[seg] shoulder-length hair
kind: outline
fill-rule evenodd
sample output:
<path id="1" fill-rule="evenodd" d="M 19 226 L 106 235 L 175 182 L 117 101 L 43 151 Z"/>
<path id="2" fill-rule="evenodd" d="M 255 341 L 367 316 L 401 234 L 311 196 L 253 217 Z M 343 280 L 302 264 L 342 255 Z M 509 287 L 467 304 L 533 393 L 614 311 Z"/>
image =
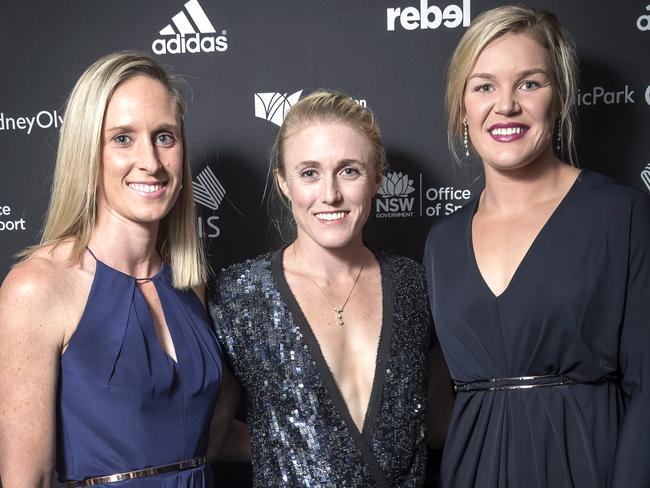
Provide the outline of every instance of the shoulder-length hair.
<path id="1" fill-rule="evenodd" d="M 104 56 L 91 65 L 79 78 L 68 99 L 60 135 L 50 200 L 40 244 L 25 251 L 22 255 L 29 255 L 37 249 L 47 246 L 56 246 L 67 240 L 73 240 L 73 247 L 69 259 L 73 263 L 80 261 L 96 224 L 97 204 L 96 198 L 101 166 L 101 143 L 103 122 L 107 106 L 116 88 L 126 80 L 139 75 L 149 77 L 161 83 L 169 92 L 175 104 L 180 125 L 183 148 L 183 164 L 182 187 L 177 200 L 168 214 L 162 219 L 159 229 L 157 246 L 163 260 L 171 265 L 174 286 L 181 289 L 193 287 L 206 281 L 206 263 L 203 250 L 197 235 L 195 210 L 192 195 L 192 177 L 184 128 L 184 105 L 176 77 L 169 74 L 146 53 L 135 51 L 121 51 Z"/>
<path id="2" fill-rule="evenodd" d="M 462 37 L 452 56 L 448 69 L 446 99 L 448 118 L 448 143 L 453 156 L 458 162 L 463 134 L 463 120 L 465 115 L 464 96 L 467 80 L 479 55 L 489 43 L 509 33 L 521 33 L 529 36 L 541 44 L 547 52 L 553 80 L 554 97 L 559 109 L 559 130 L 562 135 L 560 149 L 557 154 L 562 160 L 564 155 L 572 165 L 577 166 L 577 159 L 575 147 L 575 129 L 577 82 L 578 77 L 577 60 L 573 44 L 568 34 L 555 15 L 547 11 L 520 5 L 506 5 L 483 12 L 472 23 Z"/>

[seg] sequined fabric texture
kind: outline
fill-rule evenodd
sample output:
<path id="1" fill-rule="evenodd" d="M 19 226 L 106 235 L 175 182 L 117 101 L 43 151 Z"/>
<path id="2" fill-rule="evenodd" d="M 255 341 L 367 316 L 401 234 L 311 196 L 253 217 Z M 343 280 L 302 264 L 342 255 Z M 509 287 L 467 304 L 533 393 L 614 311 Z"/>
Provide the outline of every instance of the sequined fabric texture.
<path id="1" fill-rule="evenodd" d="M 294 302 L 282 273 L 282 252 L 278 251 L 224 269 L 211 285 L 209 293 L 209 307 L 216 331 L 231 367 L 248 392 L 248 422 L 251 435 L 255 486 L 338 487 L 364 487 L 381 486 L 414 487 L 422 486 L 426 461 L 425 434 L 425 357 L 432 329 L 422 267 L 406 258 L 383 254 L 377 254 L 381 265 L 385 315 L 387 310 L 393 312 L 385 318 L 379 345 L 375 381 L 363 432 L 359 432 L 351 419 L 334 383 L 311 332 L 297 317 L 302 312 L 291 309 Z"/>

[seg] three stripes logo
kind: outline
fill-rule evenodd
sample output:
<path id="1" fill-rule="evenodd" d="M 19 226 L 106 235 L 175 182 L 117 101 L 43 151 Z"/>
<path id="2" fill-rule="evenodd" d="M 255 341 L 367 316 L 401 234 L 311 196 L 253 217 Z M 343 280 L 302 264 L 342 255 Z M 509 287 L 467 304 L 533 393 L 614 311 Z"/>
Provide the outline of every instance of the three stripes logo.
<path id="1" fill-rule="evenodd" d="M 214 211 L 218 209 L 226 193 L 224 188 L 210 168 L 211 167 L 206 167 L 197 175 L 196 180 L 192 182 L 192 186 L 195 202 L 200 204 Z"/>
<path id="2" fill-rule="evenodd" d="M 221 33 L 221 35 L 215 36 L 216 30 L 197 0 L 189 0 L 181 11 L 172 17 L 172 21 L 159 31 L 160 35 L 166 37 L 155 39 L 152 44 L 152 49 L 155 54 L 211 53 L 226 51 L 228 47 L 225 29 Z"/>
<path id="3" fill-rule="evenodd" d="M 279 93 L 257 93 L 254 95 L 255 117 L 264 119 L 278 126 L 281 126 L 288 111 L 299 99 L 302 93 L 302 89 L 290 95 Z"/>

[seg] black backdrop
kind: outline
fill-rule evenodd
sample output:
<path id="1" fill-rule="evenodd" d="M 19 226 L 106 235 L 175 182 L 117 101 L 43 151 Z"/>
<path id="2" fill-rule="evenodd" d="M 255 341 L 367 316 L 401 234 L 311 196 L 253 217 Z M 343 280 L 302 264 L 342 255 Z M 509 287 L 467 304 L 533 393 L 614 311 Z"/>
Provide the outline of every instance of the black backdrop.
<path id="1" fill-rule="evenodd" d="M 367 227 L 367 243 L 419 259 L 428 227 L 440 216 L 450 212 L 481 189 L 480 168 L 475 160 L 459 166 L 451 161 L 446 144 L 443 102 L 445 71 L 449 56 L 467 24 L 481 11 L 508 2 L 483 0 L 253 0 L 243 2 L 221 0 L 91 1 L 46 2 L 30 0 L 3 2 L 0 27 L 0 279 L 6 275 L 17 251 L 38 241 L 49 190 L 59 128 L 66 97 L 85 67 L 104 54 L 118 49 L 140 49 L 151 53 L 187 81 L 187 128 L 195 185 L 201 228 L 214 269 L 266 251 L 282 243 L 268 217 L 268 152 L 284 110 L 300 97 L 319 87 L 343 90 L 374 112 L 382 128 L 390 166 Z M 581 65 L 578 149 L 580 164 L 650 192 L 650 10 L 647 0 L 536 0 L 528 3 L 554 11 L 574 37 Z"/>

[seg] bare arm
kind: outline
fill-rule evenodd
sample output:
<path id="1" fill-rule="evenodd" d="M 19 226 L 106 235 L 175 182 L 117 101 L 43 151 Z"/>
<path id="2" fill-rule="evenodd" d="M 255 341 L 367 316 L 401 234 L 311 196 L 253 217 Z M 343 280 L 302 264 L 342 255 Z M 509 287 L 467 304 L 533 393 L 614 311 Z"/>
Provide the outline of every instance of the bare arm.
<path id="1" fill-rule="evenodd" d="M 246 462 L 251 462 L 251 451 L 249 433 L 246 424 L 233 418 L 235 412 L 239 404 L 241 387 L 239 383 L 226 366 L 224 365 L 221 391 L 213 417 L 210 430 L 210 438 L 207 457 L 212 461 L 217 459 L 225 461 Z"/>
<path id="2" fill-rule="evenodd" d="M 61 300 L 60 280 L 56 280 L 53 268 L 41 259 L 21 264 L 9 274 L 0 289 L 0 476 L 4 488 L 51 487 L 55 453 L 55 402 L 60 354 L 65 332 L 56 324 L 61 322 L 59 304 Z"/>
<path id="3" fill-rule="evenodd" d="M 428 356 L 428 393 L 427 424 L 428 428 L 427 439 L 427 444 L 434 449 L 441 449 L 444 443 L 453 407 L 454 399 L 453 385 L 439 344 L 436 344 L 431 350 Z"/>

